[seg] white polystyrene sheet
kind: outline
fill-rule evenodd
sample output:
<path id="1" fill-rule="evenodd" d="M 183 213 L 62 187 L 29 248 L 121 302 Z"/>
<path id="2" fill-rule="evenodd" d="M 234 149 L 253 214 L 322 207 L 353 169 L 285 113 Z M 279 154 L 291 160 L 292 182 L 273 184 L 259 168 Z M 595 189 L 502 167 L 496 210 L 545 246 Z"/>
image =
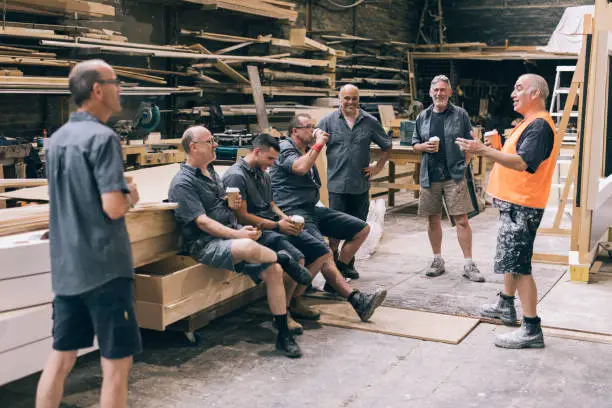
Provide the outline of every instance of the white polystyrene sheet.
<path id="1" fill-rule="evenodd" d="M 50 265 L 49 240 L 41 240 L 41 236 L 48 230 L 43 230 L 1 237 L 0 238 L 0 280 L 43 273 L 50 271 Z"/>
<path id="2" fill-rule="evenodd" d="M 47 338 L 4 352 L 0 353 L 0 386 L 10 382 L 27 376 L 42 370 L 52 350 L 52 337 Z M 79 350 L 79 356 L 95 351 L 98 347 L 95 341 L 94 346 L 87 349 Z"/>
<path id="3" fill-rule="evenodd" d="M 0 280 L 0 312 L 35 306 L 51 302 L 54 297 L 51 286 L 51 272 L 9 279 Z"/>
<path id="4" fill-rule="evenodd" d="M 52 304 L 43 305 L 0 313 L 0 353 L 49 337 L 52 330 Z"/>

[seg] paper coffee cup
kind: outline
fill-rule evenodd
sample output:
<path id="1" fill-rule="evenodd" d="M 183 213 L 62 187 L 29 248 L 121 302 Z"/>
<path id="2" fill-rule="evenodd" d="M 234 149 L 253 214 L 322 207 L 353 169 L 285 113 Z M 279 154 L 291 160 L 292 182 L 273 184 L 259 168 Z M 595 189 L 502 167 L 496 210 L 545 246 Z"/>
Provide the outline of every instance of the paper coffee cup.
<path id="1" fill-rule="evenodd" d="M 226 190 L 226 195 L 227 195 L 229 199 L 230 197 L 233 198 L 239 195 L 240 193 L 240 192 L 239 188 L 233 187 L 227 187 Z"/>
<path id="2" fill-rule="evenodd" d="M 488 141 L 493 148 L 499 150 L 501 149 L 501 138 L 497 130 L 493 130 L 485 133 L 484 136 L 485 141 Z"/>
<path id="3" fill-rule="evenodd" d="M 290 217 L 292 222 L 297 224 L 302 225 L 306 222 L 305 221 L 303 217 L 299 215 L 294 215 Z"/>
<path id="4" fill-rule="evenodd" d="M 440 151 L 439 150 L 439 144 L 440 140 L 439 137 L 435 136 L 429 138 L 429 142 L 435 143 L 436 147 L 436 152 Z"/>

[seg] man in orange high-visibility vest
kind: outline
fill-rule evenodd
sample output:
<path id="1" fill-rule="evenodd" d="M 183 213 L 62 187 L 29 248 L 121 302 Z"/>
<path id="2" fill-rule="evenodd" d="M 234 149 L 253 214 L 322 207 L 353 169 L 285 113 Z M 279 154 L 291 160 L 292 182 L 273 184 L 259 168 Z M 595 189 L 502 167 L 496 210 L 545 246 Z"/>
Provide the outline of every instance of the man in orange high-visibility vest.
<path id="1" fill-rule="evenodd" d="M 501 213 L 494 267 L 496 273 L 504 274 L 504 288 L 497 303 L 484 306 L 481 312 L 484 317 L 499 318 L 505 324 L 512 325 L 516 324 L 516 310 L 514 304 L 514 296 L 517 289 L 522 306 L 524 317 L 521 329 L 500 335 L 496 338 L 495 345 L 504 348 L 544 348 L 544 341 L 540 321 L 536 311 L 537 299 L 537 289 L 531 273 L 531 261 L 535 237 L 548 200 L 557 157 L 560 146 L 556 136 L 555 125 L 545 106 L 549 91 L 546 81 L 540 75 L 526 74 L 517 79 L 512 96 L 514 110 L 523 116 L 523 120 L 516 126 L 500 151 L 477 140 L 457 139 L 456 143 L 466 152 L 485 156 L 493 160 L 495 164 L 491 173 L 487 190 L 494 198 L 494 203 Z"/>

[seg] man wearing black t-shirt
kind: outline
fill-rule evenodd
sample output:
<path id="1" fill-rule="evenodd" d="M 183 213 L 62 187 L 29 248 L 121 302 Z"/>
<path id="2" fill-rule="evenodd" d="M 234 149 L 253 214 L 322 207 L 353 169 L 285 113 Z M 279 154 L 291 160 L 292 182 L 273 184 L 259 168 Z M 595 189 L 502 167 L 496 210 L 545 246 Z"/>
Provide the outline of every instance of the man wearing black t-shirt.
<path id="1" fill-rule="evenodd" d="M 449 79 L 443 75 L 438 75 L 431 81 L 430 94 L 434 104 L 420 113 L 416 120 L 416 124 L 412 140 L 414 150 L 422 153 L 420 177 L 420 186 L 419 215 L 428 217 L 428 234 L 434 257 L 425 275 L 435 277 L 445 273 L 445 267 L 441 252 L 442 236 L 441 215 L 444 199 L 448 213 L 453 217 L 457 227 L 457 236 L 465 258 L 463 276 L 475 282 L 483 282 L 484 279 L 472 259 L 472 233 L 467 216 L 470 206 L 470 199 L 465 174 L 470 154 L 464 154 L 454 143 L 457 138 L 471 139 L 471 126 L 467 111 L 448 102 L 452 92 Z"/>

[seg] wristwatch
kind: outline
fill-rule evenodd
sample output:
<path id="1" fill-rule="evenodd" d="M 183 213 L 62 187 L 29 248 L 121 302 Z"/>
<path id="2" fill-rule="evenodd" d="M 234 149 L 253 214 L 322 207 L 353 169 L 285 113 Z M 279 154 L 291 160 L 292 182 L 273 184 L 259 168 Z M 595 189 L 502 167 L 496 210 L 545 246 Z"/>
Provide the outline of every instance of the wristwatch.
<path id="1" fill-rule="evenodd" d="M 275 222 L 275 225 L 273 230 L 277 232 L 281 231 L 280 230 L 280 226 L 279 222 Z"/>

